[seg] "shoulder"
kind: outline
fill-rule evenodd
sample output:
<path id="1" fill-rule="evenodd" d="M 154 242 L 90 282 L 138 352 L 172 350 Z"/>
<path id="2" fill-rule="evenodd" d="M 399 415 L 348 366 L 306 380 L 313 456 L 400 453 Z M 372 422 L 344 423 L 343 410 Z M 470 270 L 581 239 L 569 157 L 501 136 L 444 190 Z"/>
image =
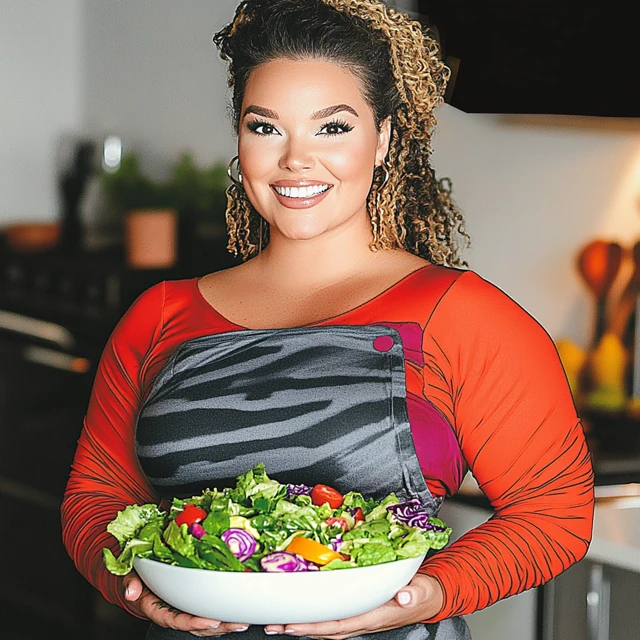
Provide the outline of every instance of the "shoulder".
<path id="1" fill-rule="evenodd" d="M 515 320 L 528 324 L 540 326 L 530 312 L 525 309 L 512 297 L 495 284 L 484 278 L 474 271 L 463 271 L 448 290 L 443 300 L 449 313 L 454 313 L 461 319 L 466 318 L 487 325 L 493 324 L 501 326 L 507 325 Z"/>
<path id="2" fill-rule="evenodd" d="M 197 282 L 199 278 L 188 278 L 190 279 L 170 280 L 165 280 L 151 286 L 142 292 L 135 298 L 126 311 L 125 316 L 147 313 L 153 314 L 155 312 L 163 310 L 168 303 L 182 300 L 187 303 L 194 298 L 198 291 Z"/>
<path id="3" fill-rule="evenodd" d="M 536 318 L 513 298 L 497 286 L 474 272 L 469 270 L 460 274 L 443 295 L 433 314 L 427 330 L 440 344 L 458 345 L 475 353 L 483 352 L 492 353 L 511 351 L 527 352 L 532 358 L 542 357 L 543 353 L 555 359 L 556 351 L 552 338 Z"/>
<path id="4" fill-rule="evenodd" d="M 148 345 L 156 341 L 160 335 L 167 316 L 174 312 L 178 308 L 183 309 L 191 305 L 197 293 L 197 279 L 184 279 L 162 281 L 146 289 L 136 297 L 121 317 L 112 334 L 112 341 L 123 342 L 131 344 Z"/>

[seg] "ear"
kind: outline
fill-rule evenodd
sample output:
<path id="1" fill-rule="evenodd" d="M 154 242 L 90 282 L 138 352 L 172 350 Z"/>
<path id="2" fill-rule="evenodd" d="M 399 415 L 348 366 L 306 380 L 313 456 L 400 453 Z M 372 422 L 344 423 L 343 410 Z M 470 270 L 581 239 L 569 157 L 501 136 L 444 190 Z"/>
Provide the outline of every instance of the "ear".
<path id="1" fill-rule="evenodd" d="M 378 135 L 378 143 L 376 151 L 376 157 L 375 162 L 376 166 L 380 165 L 387 155 L 389 150 L 391 137 L 391 117 L 388 117 L 382 121 L 380 131 Z"/>

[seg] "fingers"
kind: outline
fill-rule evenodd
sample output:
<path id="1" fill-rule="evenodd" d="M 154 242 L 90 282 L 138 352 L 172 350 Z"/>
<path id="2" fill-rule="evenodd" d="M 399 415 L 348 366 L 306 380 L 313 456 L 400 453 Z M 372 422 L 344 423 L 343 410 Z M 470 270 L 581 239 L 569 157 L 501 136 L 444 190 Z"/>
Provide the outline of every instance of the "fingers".
<path id="1" fill-rule="evenodd" d="M 393 629 L 413 624 L 437 614 L 442 607 L 442 589 L 435 579 L 425 575 L 415 576 L 410 584 L 400 590 L 393 599 L 380 607 L 364 614 L 340 620 L 308 624 L 268 625 L 264 631 L 290 635 L 294 637 L 307 636 L 311 638 L 321 638 L 331 640 L 343 640 L 351 637 Z"/>
<path id="2" fill-rule="evenodd" d="M 400 591 L 396 594 L 395 599 L 398 605 L 405 607 L 409 607 L 416 604 L 415 603 L 417 599 L 417 595 L 414 590 L 409 587 L 405 587 Z"/>
<path id="3" fill-rule="evenodd" d="M 221 629 L 222 621 L 192 615 L 181 611 L 167 604 L 147 589 L 143 588 L 142 594 L 135 603 L 140 614 L 159 626 L 180 631 L 193 632 L 206 632 L 206 635 L 217 635 L 227 631 Z"/>
<path id="4" fill-rule="evenodd" d="M 132 602 L 136 601 L 141 596 L 143 588 L 143 584 L 137 575 L 133 572 L 123 577 L 124 596 L 125 600 Z"/>
<path id="5" fill-rule="evenodd" d="M 123 578 L 122 585 L 125 600 L 131 604 L 130 609 L 161 627 L 188 632 L 197 637 L 211 637 L 225 634 L 225 633 L 246 631 L 250 625 L 243 623 L 230 623 L 189 614 L 181 611 L 171 606 L 166 603 L 144 586 L 142 582 L 134 571 Z"/>
<path id="6" fill-rule="evenodd" d="M 400 590 L 396 595 L 394 599 L 397 604 L 404 609 L 413 609 L 420 607 L 423 611 L 422 615 L 423 619 L 431 617 L 439 612 L 443 603 L 443 598 L 442 589 L 438 581 L 426 575 L 416 575 L 408 585 Z"/>
<path id="7" fill-rule="evenodd" d="M 300 636 L 315 638 L 329 638 L 336 640 L 378 631 L 377 624 L 363 624 L 357 620 L 359 616 L 353 618 L 309 624 L 291 624 L 281 628 L 280 633 L 291 635 L 295 637 Z M 267 628 L 273 628 L 272 624 Z"/>
<path id="8" fill-rule="evenodd" d="M 201 631 L 192 631 L 191 634 L 198 637 L 211 637 L 223 635 L 227 633 L 246 631 L 249 627 L 249 625 L 236 623 L 223 623 L 215 629 L 209 629 Z"/>
<path id="9" fill-rule="evenodd" d="M 267 625 L 264 629 L 264 633 L 267 635 L 272 635 L 281 634 L 285 633 L 285 626 L 283 625 Z"/>

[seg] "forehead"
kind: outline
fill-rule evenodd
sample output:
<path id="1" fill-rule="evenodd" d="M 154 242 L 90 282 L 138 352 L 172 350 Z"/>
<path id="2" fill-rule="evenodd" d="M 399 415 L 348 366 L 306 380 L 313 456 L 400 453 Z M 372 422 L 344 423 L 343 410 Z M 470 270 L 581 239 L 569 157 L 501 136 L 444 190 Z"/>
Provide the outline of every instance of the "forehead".
<path id="1" fill-rule="evenodd" d="M 298 111 L 304 106 L 310 112 L 335 104 L 346 103 L 358 110 L 370 110 L 364 96 L 361 82 L 358 77 L 346 68 L 333 62 L 317 59 L 301 60 L 277 59 L 260 65 L 253 70 L 248 79 L 243 100 L 243 106 L 255 104 L 278 111 Z"/>

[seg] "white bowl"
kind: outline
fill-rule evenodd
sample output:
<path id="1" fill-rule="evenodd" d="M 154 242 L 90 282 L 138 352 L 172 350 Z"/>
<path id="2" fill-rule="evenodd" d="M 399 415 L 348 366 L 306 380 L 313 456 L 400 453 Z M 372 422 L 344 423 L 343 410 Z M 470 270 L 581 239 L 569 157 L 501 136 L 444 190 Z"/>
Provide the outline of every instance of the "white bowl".
<path id="1" fill-rule="evenodd" d="M 351 617 L 374 609 L 393 598 L 398 591 L 409 583 L 423 561 L 423 556 L 371 566 L 338 570 L 286 573 L 258 573 L 226 572 L 180 567 L 145 558 L 135 558 L 133 567 L 147 587 L 164 601 L 182 611 L 196 615 L 224 621 L 259 625 L 318 622 Z"/>

